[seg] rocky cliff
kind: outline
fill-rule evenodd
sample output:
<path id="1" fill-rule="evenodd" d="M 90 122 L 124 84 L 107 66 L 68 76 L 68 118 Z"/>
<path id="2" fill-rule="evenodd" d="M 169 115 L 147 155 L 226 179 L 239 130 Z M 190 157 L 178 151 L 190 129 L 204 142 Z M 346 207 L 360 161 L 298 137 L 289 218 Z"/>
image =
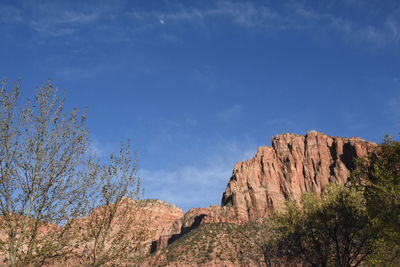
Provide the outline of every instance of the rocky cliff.
<path id="1" fill-rule="evenodd" d="M 312 192 L 319 196 L 327 184 L 336 182 L 341 183 L 346 182 L 354 165 L 354 158 L 366 156 L 377 144 L 355 137 L 349 138 L 333 137 L 314 131 L 310 131 L 306 135 L 284 134 L 273 137 L 271 146 L 260 147 L 254 157 L 248 161 L 236 163 L 233 174 L 223 195 L 222 206 L 228 206 L 233 209 L 236 216 L 242 221 L 253 220 L 284 208 L 284 202 L 288 199 L 298 200 L 306 192 Z"/>
<path id="2" fill-rule="evenodd" d="M 223 194 L 221 206 L 212 206 L 208 208 L 191 209 L 182 217 L 174 222 L 169 229 L 165 229 L 155 245 L 155 251 L 166 247 L 200 226 L 211 223 L 224 223 L 242 225 L 270 215 L 275 211 L 283 211 L 285 201 L 289 199 L 298 200 L 306 192 L 311 192 L 317 195 L 321 194 L 329 183 L 344 183 L 348 180 L 356 158 L 366 156 L 377 144 L 355 137 L 349 138 L 334 137 L 315 131 L 310 131 L 306 135 L 288 134 L 283 134 L 273 137 L 271 146 L 259 147 L 257 152 L 252 159 L 242 162 L 238 162 L 234 167 L 233 173 Z M 158 262 L 157 258 L 165 258 L 162 252 L 158 252 L 156 256 L 152 256 L 153 263 Z M 179 251 L 185 251 L 186 249 L 183 244 Z M 242 253 L 240 249 L 232 254 Z M 209 266 L 217 266 L 215 263 Z"/>

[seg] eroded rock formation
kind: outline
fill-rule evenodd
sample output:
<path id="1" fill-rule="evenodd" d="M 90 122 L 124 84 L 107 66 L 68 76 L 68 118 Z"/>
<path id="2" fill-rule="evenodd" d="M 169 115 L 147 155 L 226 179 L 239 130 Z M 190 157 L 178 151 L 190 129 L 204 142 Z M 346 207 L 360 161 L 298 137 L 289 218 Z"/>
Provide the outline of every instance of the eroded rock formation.
<path id="1" fill-rule="evenodd" d="M 237 163 L 234 168 L 233 174 L 223 195 L 222 206 L 232 207 L 236 216 L 242 221 L 252 220 L 270 214 L 274 211 L 283 209 L 285 200 L 290 199 L 298 200 L 306 192 L 312 192 L 319 196 L 327 184 L 335 182 L 345 183 L 350 175 L 350 171 L 354 166 L 354 158 L 366 156 L 376 144 L 356 137 L 348 138 L 333 137 L 315 131 L 311 131 L 305 135 L 287 134 L 276 135 L 272 140 L 272 146 L 259 147 L 258 151 L 253 159 Z"/>
<path id="2" fill-rule="evenodd" d="M 283 134 L 273 137 L 271 146 L 260 147 L 252 159 L 237 163 L 234 168 L 233 173 L 223 194 L 221 206 L 212 206 L 208 208 L 202 208 L 190 209 L 184 216 L 173 223 L 169 229 L 165 229 L 155 245 L 156 250 L 165 247 L 201 224 L 224 222 L 242 224 L 270 215 L 275 211 L 284 209 L 284 202 L 288 199 L 298 200 L 306 192 L 311 192 L 320 195 L 326 185 L 336 182 L 345 183 L 350 175 L 350 171 L 354 166 L 354 158 L 366 156 L 377 144 L 355 137 L 349 138 L 333 137 L 315 131 L 311 131 L 305 135 L 289 134 Z"/>

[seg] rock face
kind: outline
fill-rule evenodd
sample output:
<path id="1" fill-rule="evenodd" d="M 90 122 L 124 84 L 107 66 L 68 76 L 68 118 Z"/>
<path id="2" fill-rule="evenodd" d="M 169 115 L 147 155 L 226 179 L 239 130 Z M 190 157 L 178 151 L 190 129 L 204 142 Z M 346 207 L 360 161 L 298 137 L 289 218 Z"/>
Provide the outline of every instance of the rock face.
<path id="1" fill-rule="evenodd" d="M 183 216 L 170 225 L 169 229 L 164 229 L 158 240 L 153 245 L 153 251 L 163 248 L 202 224 L 227 222 L 228 223 L 243 224 L 270 215 L 275 211 L 284 210 L 284 202 L 289 199 L 299 200 L 305 192 L 311 192 L 320 195 L 328 184 L 336 182 L 341 183 L 346 182 L 354 165 L 354 158 L 366 156 L 377 144 L 355 137 L 349 138 L 332 137 L 315 131 L 311 131 L 305 135 L 287 134 L 276 135 L 272 140 L 272 146 L 259 147 L 258 151 L 253 158 L 244 162 L 239 162 L 235 165 L 232 176 L 223 195 L 221 206 L 212 206 L 208 208 L 201 208 L 191 209 Z"/>
<path id="2" fill-rule="evenodd" d="M 181 209 L 174 205 L 161 200 L 155 199 L 134 200 L 129 198 L 126 198 L 121 201 L 120 207 L 115 219 L 115 226 L 118 226 L 118 223 L 124 223 L 128 220 L 122 220 L 125 218 L 132 218 L 131 222 L 135 225 L 141 226 L 139 225 L 145 224 L 148 238 L 146 243 L 149 243 L 170 232 L 176 221 L 181 219 L 184 215 L 184 213 Z M 77 222 L 82 223 L 88 218 L 84 216 L 84 218 L 77 220 Z M 89 216 L 92 216 L 98 211 L 96 210 Z M 99 210 L 103 208 L 100 206 Z M 125 208 L 127 205 L 128 209 Z"/>
<path id="3" fill-rule="evenodd" d="M 169 244 L 173 242 L 197 227 L 201 224 L 208 223 L 216 223 L 225 222 L 236 223 L 236 217 L 233 211 L 230 207 L 222 207 L 213 205 L 207 208 L 192 208 L 180 218 L 171 224 L 169 228 L 165 228 L 162 234 L 157 241 L 152 243 L 152 252 L 164 248 Z"/>
<path id="4" fill-rule="evenodd" d="M 159 237 L 169 233 L 176 221 L 180 219 L 184 216 L 184 212 L 181 209 L 174 205 L 161 200 L 151 199 L 147 199 L 145 200 L 141 200 L 140 202 L 138 211 L 136 215 L 137 219 L 135 220 L 139 222 L 142 220 L 145 221 L 148 229 L 152 234 L 151 236 L 152 240 L 158 239 Z"/>
<path id="5" fill-rule="evenodd" d="M 118 246 L 118 241 L 137 242 L 138 246 L 136 253 L 140 255 L 144 255 L 150 252 L 153 241 L 158 239 L 164 234 L 174 228 L 171 226 L 178 220 L 184 216 L 184 212 L 175 205 L 156 199 L 134 200 L 130 198 L 124 198 L 120 203 L 118 210 L 109 230 L 109 234 L 105 238 L 105 245 L 106 251 L 112 246 Z M 67 262 L 63 259 L 47 265 L 48 266 L 81 266 L 89 264 L 88 259 L 87 249 L 91 247 L 92 242 L 87 242 L 76 246 L 76 257 L 71 257 Z M 86 216 L 74 221 L 72 225 L 72 229 L 76 229 L 76 233 L 80 231 L 83 237 L 89 228 L 90 229 L 92 223 L 96 221 L 96 215 L 103 214 L 105 206 L 100 206 Z M 119 266 L 131 266 L 125 260 L 114 259 L 112 265 Z M 121 230 L 125 235 L 124 237 L 120 236 Z"/>
<path id="6" fill-rule="evenodd" d="M 288 199 L 298 200 L 306 192 L 311 192 L 320 195 L 326 185 L 334 182 L 345 183 L 350 175 L 350 171 L 354 166 L 354 158 L 366 156 L 377 144 L 354 137 L 348 138 L 332 137 L 315 131 L 311 131 L 304 136 L 293 134 L 283 134 L 275 136 L 272 140 L 272 146 L 260 147 L 254 158 L 244 162 L 236 163 L 232 176 L 222 197 L 222 206 L 232 208 L 239 221 L 246 221 L 253 220 L 284 208 L 284 202 Z"/>

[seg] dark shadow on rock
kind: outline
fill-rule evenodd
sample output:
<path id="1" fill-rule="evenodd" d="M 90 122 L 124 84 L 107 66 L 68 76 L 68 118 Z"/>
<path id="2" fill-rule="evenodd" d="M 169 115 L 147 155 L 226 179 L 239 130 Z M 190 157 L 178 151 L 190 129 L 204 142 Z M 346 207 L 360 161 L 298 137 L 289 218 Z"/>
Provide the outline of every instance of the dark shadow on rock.
<path id="1" fill-rule="evenodd" d="M 330 147 L 329 148 L 332 159 L 332 163 L 329 167 L 330 171 L 330 175 L 333 176 L 335 176 L 335 172 L 334 169 L 336 164 L 337 158 L 337 143 L 335 143 Z"/>
<path id="2" fill-rule="evenodd" d="M 200 226 L 200 225 L 202 221 L 207 215 L 205 214 L 200 214 L 194 218 L 194 221 L 190 226 L 186 227 L 182 227 L 180 233 L 172 235 L 172 236 L 168 238 L 167 245 L 169 245 L 174 242 L 180 238 L 184 235 L 195 229 Z M 162 247 L 157 247 L 160 246 L 160 242 L 158 241 L 153 241 L 151 244 L 151 246 L 150 253 L 154 253 L 158 250 L 164 248 Z"/>
<path id="3" fill-rule="evenodd" d="M 221 206 L 233 206 L 234 202 L 233 204 L 233 194 L 227 197 L 225 192 L 224 191 L 223 196 L 221 202 Z"/>
<path id="4" fill-rule="evenodd" d="M 199 215 L 194 218 L 194 222 L 190 226 L 186 227 L 182 227 L 181 232 L 178 234 L 172 235 L 168 240 L 168 245 L 174 242 L 181 237 L 186 234 L 195 229 L 200 225 L 203 218 L 207 216 L 206 214 L 203 214 Z"/>
<path id="5" fill-rule="evenodd" d="M 153 241 L 151 244 L 150 252 L 151 254 L 156 252 L 157 250 L 157 241 Z"/>
<path id="6" fill-rule="evenodd" d="M 340 159 L 345 165 L 348 170 L 354 170 L 355 166 L 355 162 L 354 161 L 356 157 L 356 151 L 354 146 L 349 143 L 345 143 L 343 146 L 343 153 L 340 157 Z"/>

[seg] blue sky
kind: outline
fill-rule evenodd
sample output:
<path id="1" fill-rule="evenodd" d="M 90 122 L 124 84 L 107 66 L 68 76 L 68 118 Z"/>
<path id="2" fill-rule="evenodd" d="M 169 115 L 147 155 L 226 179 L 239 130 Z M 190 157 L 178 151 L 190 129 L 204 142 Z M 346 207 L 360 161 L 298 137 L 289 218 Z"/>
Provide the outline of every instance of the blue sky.
<path id="1" fill-rule="evenodd" d="M 400 116 L 400 2 L 380 0 L 294 1 L 106 1 L 68 1 L 0 0 L 0 77 L 6 77 L 12 82 L 21 77 L 25 95 L 32 95 L 34 89 L 51 78 L 56 86 L 67 91 L 67 106 L 87 107 L 93 145 L 101 155 L 106 155 L 116 149 L 121 141 L 131 138 L 139 157 L 140 172 L 146 197 L 159 198 L 175 204 L 186 210 L 190 207 L 202 207 L 219 203 L 235 162 L 251 158 L 259 146 L 270 145 L 272 136 L 286 132 L 303 134 L 313 129 L 337 136 L 358 136 L 378 143 L 386 133 L 398 136 Z"/>

